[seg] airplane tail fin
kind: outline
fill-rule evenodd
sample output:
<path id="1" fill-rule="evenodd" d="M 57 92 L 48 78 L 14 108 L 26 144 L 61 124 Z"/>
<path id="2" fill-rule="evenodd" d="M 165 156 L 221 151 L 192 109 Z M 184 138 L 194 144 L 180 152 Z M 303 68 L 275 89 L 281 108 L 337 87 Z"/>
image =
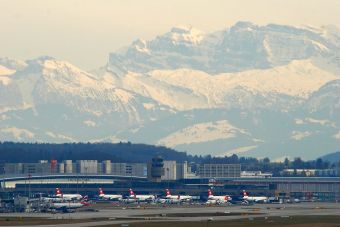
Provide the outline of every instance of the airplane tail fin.
<path id="1" fill-rule="evenodd" d="M 129 192 L 131 196 L 134 196 L 135 195 L 132 189 L 130 187 Z"/>
<path id="2" fill-rule="evenodd" d="M 166 194 L 167 196 L 171 196 L 170 190 L 168 189 L 166 189 Z"/>
<path id="3" fill-rule="evenodd" d="M 61 189 L 60 188 L 56 188 L 55 191 L 56 195 L 62 195 Z"/>
<path id="4" fill-rule="evenodd" d="M 213 196 L 213 193 L 211 189 L 208 189 L 208 196 Z"/>
<path id="5" fill-rule="evenodd" d="M 99 194 L 100 196 L 104 195 L 103 189 L 101 188 L 99 188 Z"/>
<path id="6" fill-rule="evenodd" d="M 243 192 L 243 196 L 248 196 L 248 194 L 244 189 Z"/>
<path id="7" fill-rule="evenodd" d="M 89 206 L 91 204 L 87 203 L 89 202 L 83 201 L 80 203 L 83 204 L 85 206 Z"/>

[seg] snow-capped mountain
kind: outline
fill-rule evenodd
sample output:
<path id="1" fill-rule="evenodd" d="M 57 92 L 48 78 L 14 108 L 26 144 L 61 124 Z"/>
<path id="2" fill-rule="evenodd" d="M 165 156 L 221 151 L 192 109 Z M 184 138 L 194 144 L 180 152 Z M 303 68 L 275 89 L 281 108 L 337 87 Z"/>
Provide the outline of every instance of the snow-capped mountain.
<path id="1" fill-rule="evenodd" d="M 137 40 L 125 51 L 121 53 L 110 53 L 109 68 L 116 74 L 124 74 L 129 71 L 146 73 L 155 69 L 168 69 L 189 68 L 215 74 L 230 72 L 238 72 L 246 70 L 271 68 L 275 66 L 285 65 L 294 60 L 300 60 L 320 56 L 330 58 L 338 55 L 339 47 L 339 30 L 333 27 L 315 28 L 302 28 L 270 24 L 266 26 L 258 26 L 248 22 L 239 22 L 228 29 L 210 34 L 206 34 L 194 28 L 181 26 L 172 28 L 171 31 L 154 39 L 149 41 L 141 40 Z"/>
<path id="2" fill-rule="evenodd" d="M 63 142 L 72 141 L 127 141 L 149 143 L 169 146 L 195 154 L 228 155 L 232 153 L 260 157 L 268 156 L 274 158 L 302 156 L 308 158 L 314 158 L 339 149 L 340 143 L 340 112 L 340 74 L 339 29 L 333 26 L 319 28 L 276 25 L 259 26 L 248 22 L 240 22 L 225 30 L 207 34 L 190 26 L 179 26 L 172 28 L 169 32 L 149 40 L 137 40 L 123 50 L 111 53 L 107 64 L 94 72 L 87 72 L 67 62 L 48 57 L 43 57 L 26 61 L 19 61 L 0 57 L 0 140 Z"/>

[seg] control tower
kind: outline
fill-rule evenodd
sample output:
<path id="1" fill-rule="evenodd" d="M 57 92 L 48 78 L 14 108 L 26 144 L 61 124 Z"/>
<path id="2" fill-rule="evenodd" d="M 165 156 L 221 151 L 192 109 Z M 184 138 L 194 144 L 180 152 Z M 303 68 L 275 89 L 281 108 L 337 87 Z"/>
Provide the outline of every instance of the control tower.
<path id="1" fill-rule="evenodd" d="M 152 158 L 151 162 L 148 163 L 148 180 L 150 181 L 157 182 L 161 182 L 161 178 L 163 174 L 164 176 L 164 166 L 163 159 L 161 156 L 157 156 L 153 158 Z"/>

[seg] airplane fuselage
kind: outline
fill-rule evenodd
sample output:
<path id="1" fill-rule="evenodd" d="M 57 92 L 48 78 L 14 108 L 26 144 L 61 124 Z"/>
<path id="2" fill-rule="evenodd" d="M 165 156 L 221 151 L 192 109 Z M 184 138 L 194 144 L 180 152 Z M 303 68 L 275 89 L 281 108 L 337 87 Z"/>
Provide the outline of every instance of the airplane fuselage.
<path id="1" fill-rule="evenodd" d="M 85 204 L 77 202 L 78 203 L 71 202 L 67 203 L 69 202 L 54 202 L 56 203 L 51 203 L 51 208 L 58 209 L 64 208 L 69 209 L 75 209 L 83 207 Z"/>
<path id="2" fill-rule="evenodd" d="M 243 199 L 247 201 L 254 202 L 267 202 L 268 198 L 263 196 L 244 196 Z"/>
<path id="3" fill-rule="evenodd" d="M 57 194 L 56 197 L 59 197 L 65 200 L 81 200 L 83 197 L 79 194 Z"/>
<path id="4" fill-rule="evenodd" d="M 155 196 L 153 195 L 130 195 L 128 199 L 131 200 L 142 201 L 146 201 L 155 200 Z"/>
<path id="5" fill-rule="evenodd" d="M 122 195 L 107 194 L 103 194 L 105 195 L 99 195 L 99 199 L 100 198 L 108 200 L 120 200 L 122 199 Z"/>

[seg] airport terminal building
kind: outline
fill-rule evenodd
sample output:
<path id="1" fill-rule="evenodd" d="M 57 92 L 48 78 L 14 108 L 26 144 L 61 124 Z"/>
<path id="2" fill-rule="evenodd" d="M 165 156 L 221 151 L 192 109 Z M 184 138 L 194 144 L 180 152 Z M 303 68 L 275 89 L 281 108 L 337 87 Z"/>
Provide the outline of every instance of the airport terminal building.
<path id="1" fill-rule="evenodd" d="M 308 201 L 335 201 L 340 200 L 340 177 L 272 177 L 266 174 L 253 176 L 251 174 L 241 177 L 241 170 L 240 165 L 230 164 L 206 164 L 198 166 L 197 173 L 193 175 L 187 163 L 177 163 L 173 161 L 163 161 L 156 157 L 156 163 L 112 163 L 108 161 L 99 162 L 91 160 L 81 160 L 76 162 L 64 161 L 61 165 L 43 162 L 36 164 L 17 163 L 4 165 L 0 174 L 0 194 L 12 193 L 23 195 L 40 192 L 50 194 L 54 193 L 55 188 L 62 188 L 64 192 L 77 193 L 92 196 L 97 195 L 99 186 L 107 193 L 116 193 L 127 195 L 129 187 L 140 193 L 152 193 L 159 196 L 164 196 L 164 189 L 168 188 L 172 190 L 173 194 L 188 194 L 197 196 L 201 198 L 206 198 L 208 189 L 213 188 L 216 195 L 239 195 L 242 190 L 246 190 L 249 194 L 285 198 L 296 198 Z"/>

